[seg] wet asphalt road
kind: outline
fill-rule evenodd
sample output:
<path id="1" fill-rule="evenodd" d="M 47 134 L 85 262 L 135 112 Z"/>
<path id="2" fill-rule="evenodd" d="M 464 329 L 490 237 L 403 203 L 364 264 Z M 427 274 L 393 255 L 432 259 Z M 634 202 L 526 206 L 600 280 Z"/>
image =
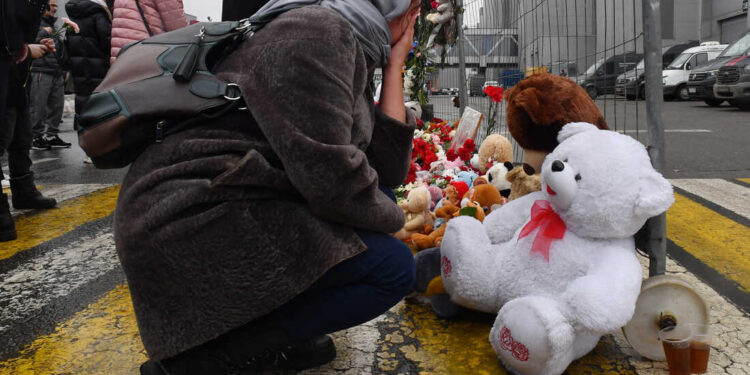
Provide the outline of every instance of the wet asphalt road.
<path id="1" fill-rule="evenodd" d="M 702 102 L 681 102 L 673 101 L 664 103 L 662 112 L 666 131 L 666 153 L 667 167 L 664 173 L 666 178 L 741 178 L 750 174 L 750 111 L 743 111 L 725 104 L 716 108 L 709 107 Z M 646 109 L 644 101 L 630 101 L 609 97 L 596 100 L 601 112 L 606 118 L 610 128 L 625 132 L 645 144 L 647 140 Z M 458 117 L 458 109 L 453 106 L 449 96 L 432 96 L 431 100 L 435 109 L 435 115 L 447 120 L 452 120 Z M 486 113 L 488 100 L 482 97 L 469 97 L 469 106 Z M 505 113 L 500 113 L 498 120 L 502 121 Z"/>

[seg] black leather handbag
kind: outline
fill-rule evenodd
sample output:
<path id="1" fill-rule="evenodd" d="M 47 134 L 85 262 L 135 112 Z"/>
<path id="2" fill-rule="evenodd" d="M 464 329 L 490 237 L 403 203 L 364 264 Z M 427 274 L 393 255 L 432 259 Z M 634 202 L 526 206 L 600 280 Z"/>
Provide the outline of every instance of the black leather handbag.
<path id="1" fill-rule="evenodd" d="M 81 146 L 97 168 L 121 168 L 130 164 L 151 144 L 161 142 L 164 137 L 198 124 L 209 118 L 222 115 L 241 106 L 242 94 L 237 85 L 220 79 L 213 74 L 218 64 L 242 42 L 251 36 L 255 30 L 247 21 L 240 22 L 198 23 L 185 28 L 155 36 L 127 46 L 121 50 L 117 59 L 100 85 L 94 91 L 79 117 L 78 141 Z"/>

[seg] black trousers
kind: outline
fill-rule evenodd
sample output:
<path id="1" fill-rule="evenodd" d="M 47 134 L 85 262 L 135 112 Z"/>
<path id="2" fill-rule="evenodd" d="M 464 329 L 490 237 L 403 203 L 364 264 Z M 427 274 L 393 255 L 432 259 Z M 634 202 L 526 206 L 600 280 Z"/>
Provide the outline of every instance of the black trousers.
<path id="1" fill-rule="evenodd" d="M 0 51 L 0 131 L 6 127 L 5 122 L 5 110 L 7 101 L 8 81 L 9 76 L 10 72 L 11 56 L 4 51 L 4 46 L 0 46 L 3 47 Z"/>
<path id="2" fill-rule="evenodd" d="M 32 162 L 29 155 L 32 141 L 32 131 L 28 105 L 24 107 L 7 107 L 4 116 L 0 120 L 2 124 L 0 127 L 0 157 L 7 151 L 8 155 L 9 174 L 11 178 L 24 176 L 29 173 Z M 0 167 L 0 179 L 4 178 L 2 169 Z"/>

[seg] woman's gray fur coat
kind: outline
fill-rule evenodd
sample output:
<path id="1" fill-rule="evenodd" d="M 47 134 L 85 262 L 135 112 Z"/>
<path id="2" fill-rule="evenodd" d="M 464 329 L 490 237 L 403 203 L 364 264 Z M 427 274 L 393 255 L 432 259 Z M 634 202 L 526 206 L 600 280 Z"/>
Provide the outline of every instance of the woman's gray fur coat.
<path id="1" fill-rule="evenodd" d="M 372 71 L 347 21 L 335 12 L 315 5 L 286 12 L 240 46 L 222 65 L 218 76 L 240 85 L 253 118 L 246 112 L 237 112 L 201 126 L 169 137 L 161 144 L 151 145 L 133 164 L 123 184 L 115 216 L 115 233 L 118 254 L 128 279 L 141 337 L 149 356 L 158 361 L 198 345 L 274 310 L 301 292 L 334 265 L 363 251 L 365 247 L 353 229 L 358 228 L 387 233 L 398 231 L 404 223 L 404 212 L 378 189 L 378 185 L 394 186 L 403 183 L 409 168 L 414 119 L 410 114 L 407 124 L 388 118 L 374 107 L 368 79 Z"/>

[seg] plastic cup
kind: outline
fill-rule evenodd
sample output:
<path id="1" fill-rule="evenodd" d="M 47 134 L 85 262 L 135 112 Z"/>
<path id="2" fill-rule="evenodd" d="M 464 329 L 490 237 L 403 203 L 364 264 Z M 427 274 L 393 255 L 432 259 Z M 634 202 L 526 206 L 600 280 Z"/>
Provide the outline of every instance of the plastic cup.
<path id="1" fill-rule="evenodd" d="M 696 374 L 707 373 L 707 368 L 713 336 L 713 332 L 711 326 L 706 324 L 698 324 L 695 323 L 686 325 L 691 330 L 690 349 L 690 365 L 691 373 Z"/>
<path id="2" fill-rule="evenodd" d="M 667 361 L 670 375 L 690 375 L 690 342 L 692 335 L 690 329 L 685 326 L 676 326 L 662 329 L 658 334 L 659 338 L 662 343 Z"/>

